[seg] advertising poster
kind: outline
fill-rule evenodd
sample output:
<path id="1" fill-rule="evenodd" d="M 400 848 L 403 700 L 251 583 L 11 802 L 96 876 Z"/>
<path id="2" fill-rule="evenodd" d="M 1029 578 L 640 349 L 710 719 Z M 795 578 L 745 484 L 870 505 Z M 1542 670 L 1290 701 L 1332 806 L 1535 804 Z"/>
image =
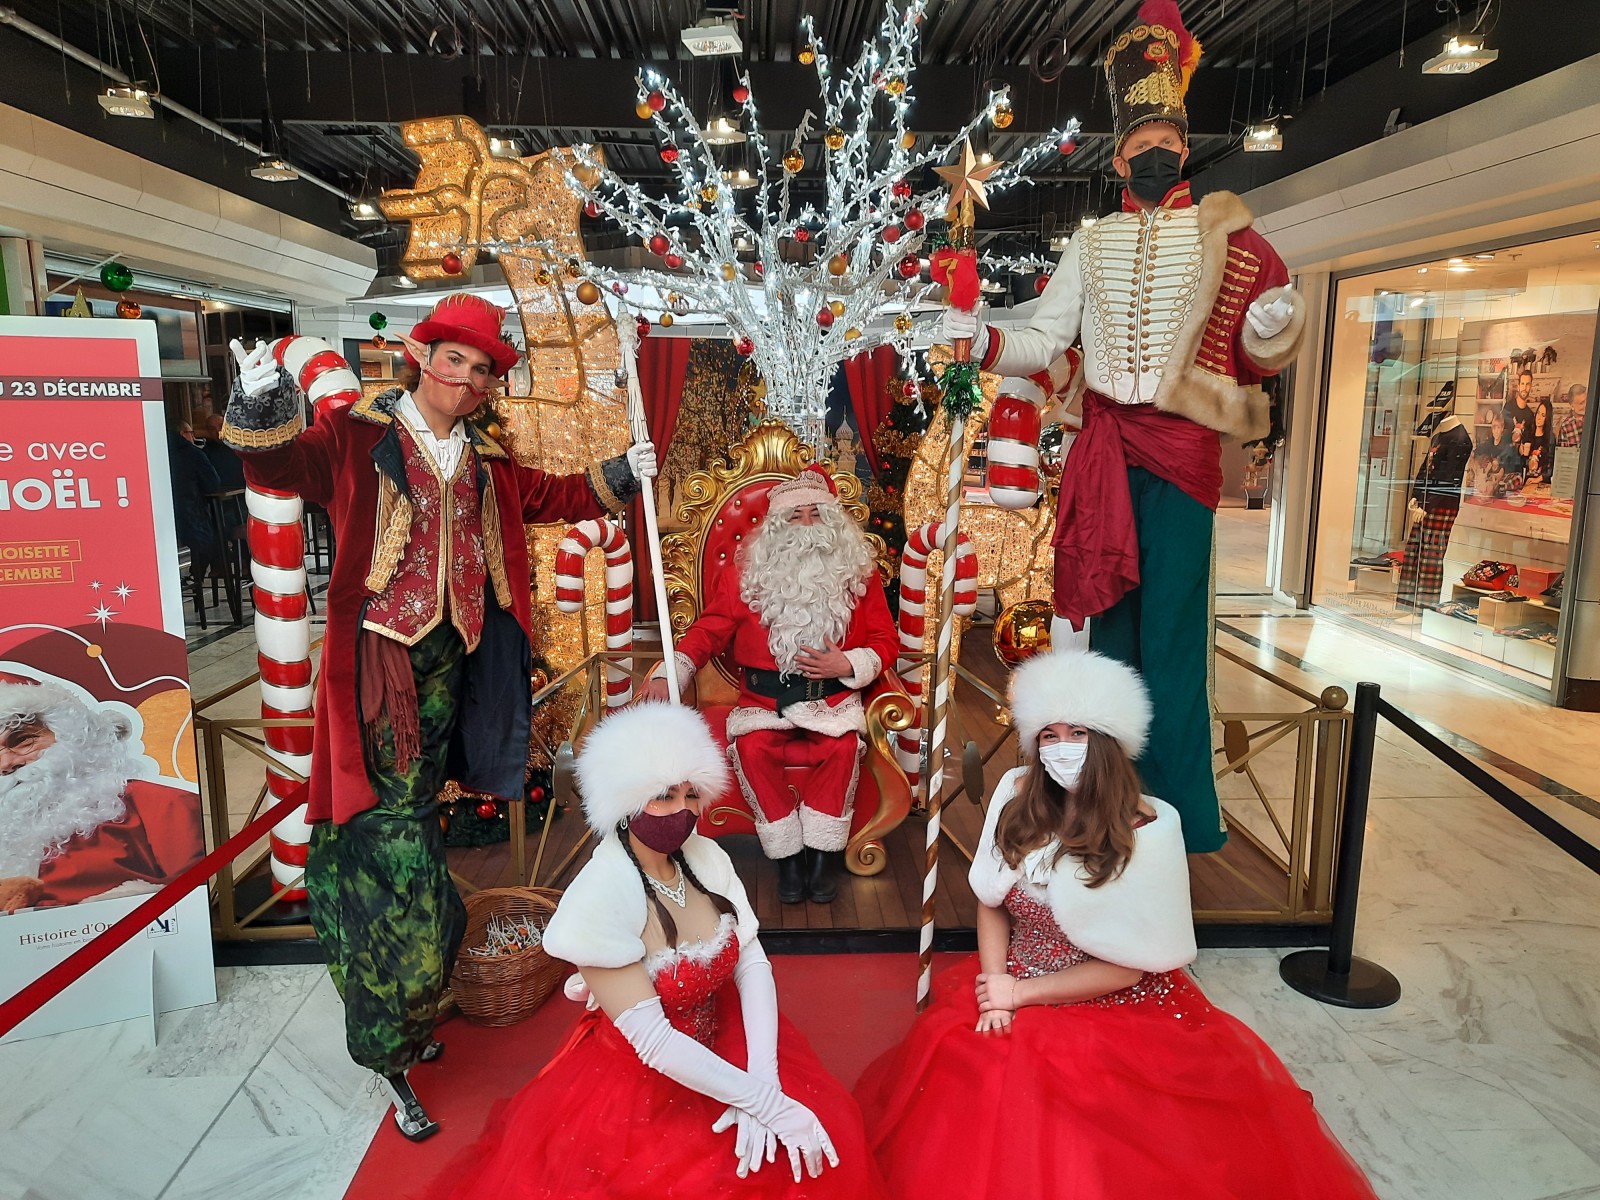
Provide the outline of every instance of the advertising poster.
<path id="1" fill-rule="evenodd" d="M 204 840 L 156 331 L 141 320 L 0 317 L 0 997 L 9 996 L 68 953 L 96 924 L 110 922 L 202 857 Z M 158 1011 L 212 1001 L 214 990 L 203 890 L 182 905 L 189 918 L 152 929 L 145 1005 Z M 125 984 L 103 988 L 101 970 L 74 984 L 53 1022 L 47 1007 L 28 1033 L 124 1018 L 131 1002 Z"/>

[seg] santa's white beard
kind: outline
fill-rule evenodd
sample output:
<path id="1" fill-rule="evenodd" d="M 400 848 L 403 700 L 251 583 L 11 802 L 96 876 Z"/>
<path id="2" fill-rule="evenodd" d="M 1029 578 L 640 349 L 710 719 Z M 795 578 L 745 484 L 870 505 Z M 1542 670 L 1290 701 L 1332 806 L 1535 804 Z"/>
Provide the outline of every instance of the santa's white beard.
<path id="1" fill-rule="evenodd" d="M 103 823 L 121 818 L 126 810 L 123 794 L 135 771 L 129 755 L 121 744 L 88 750 L 58 741 L 33 760 L 0 777 L 0 877 L 36 876 L 43 863 L 60 852 L 74 837 L 89 835 Z"/>
<path id="2" fill-rule="evenodd" d="M 804 646 L 823 651 L 828 643 L 842 641 L 858 598 L 866 591 L 868 573 L 875 569 L 870 548 L 854 522 L 834 504 L 819 507 L 820 523 L 807 525 L 779 520 L 767 521 L 749 545 L 741 569 L 741 596 L 768 630 L 768 645 L 781 672 L 797 673 L 796 655 Z"/>

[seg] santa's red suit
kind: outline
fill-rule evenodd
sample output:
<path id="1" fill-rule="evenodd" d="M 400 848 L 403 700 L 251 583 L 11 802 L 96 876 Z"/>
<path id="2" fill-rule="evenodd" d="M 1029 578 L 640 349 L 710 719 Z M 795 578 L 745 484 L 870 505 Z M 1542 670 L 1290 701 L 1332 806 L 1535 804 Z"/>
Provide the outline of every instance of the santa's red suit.
<path id="1" fill-rule="evenodd" d="M 198 860 L 205 846 L 199 806 L 193 793 L 152 781 L 132 779 L 123 791 L 124 815 L 99 825 L 89 835 L 72 838 L 60 851 L 42 864 L 37 874 L 44 890 L 34 904 L 38 907 L 62 906 L 92 899 L 123 885 L 142 883 L 155 887 L 168 882 Z"/>
<path id="2" fill-rule="evenodd" d="M 698 670 L 719 655 L 740 669 L 739 697 L 725 724 L 735 776 L 754 815 L 763 850 L 769 858 L 784 859 L 808 849 L 841 852 L 848 842 L 852 810 L 864 748 L 865 714 L 861 693 L 891 664 L 898 650 L 898 638 L 875 565 L 869 564 L 843 636 L 835 640 L 854 670 L 839 680 L 807 680 L 797 675 L 779 676 L 779 665 L 760 615 L 742 596 L 739 572 L 723 571 L 701 613 L 675 646 L 680 683 L 686 686 Z M 838 504 L 831 479 L 814 467 L 771 489 L 767 521 L 783 521 L 800 504 Z M 785 767 L 812 768 L 799 796 L 785 777 Z"/>

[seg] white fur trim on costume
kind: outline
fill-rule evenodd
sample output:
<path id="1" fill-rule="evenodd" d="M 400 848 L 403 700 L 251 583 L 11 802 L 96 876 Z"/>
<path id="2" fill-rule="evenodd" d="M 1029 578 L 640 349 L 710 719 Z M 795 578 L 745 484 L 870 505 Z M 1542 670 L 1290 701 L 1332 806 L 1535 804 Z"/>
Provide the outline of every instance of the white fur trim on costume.
<path id="1" fill-rule="evenodd" d="M 1298 352 L 1305 330 L 1308 308 L 1306 300 L 1293 287 L 1285 286 L 1269 289 L 1262 293 L 1256 302 L 1266 305 L 1280 299 L 1289 302 L 1292 314 L 1284 328 L 1270 338 L 1263 339 L 1257 335 L 1247 320 L 1241 325 L 1241 344 L 1246 355 L 1259 370 L 1269 373 L 1278 371 L 1292 361 Z"/>
<path id="2" fill-rule="evenodd" d="M 1101 960 L 1142 971 L 1166 971 L 1183 967 L 1194 960 L 1196 951 L 1186 858 L 1179 815 L 1173 807 L 1155 797 L 1145 797 L 1157 818 L 1136 830 L 1134 851 L 1120 875 L 1097 888 L 1087 888 L 1080 863 L 1068 856 L 1051 868 L 1056 846 L 1053 842 L 1029 854 L 1019 868 L 1008 868 L 994 843 L 1000 813 L 1021 786 L 1029 768 L 1019 767 L 1007 773 L 995 790 L 969 872 L 969 882 L 977 899 L 990 908 L 1000 907 L 1013 887 L 1025 879 L 1045 886 L 1051 912 L 1063 933 L 1074 945 Z"/>
<path id="3" fill-rule="evenodd" d="M 1068 648 L 1034 656 L 1014 671 L 1010 681 L 1009 707 L 1023 753 L 1034 753 L 1040 731 L 1049 724 L 1066 723 L 1098 731 L 1115 738 L 1131 760 L 1143 753 L 1151 719 L 1151 702 L 1142 678 L 1131 667 L 1099 653 L 1075 648 Z"/>
<path id="4" fill-rule="evenodd" d="M 645 955 L 643 935 L 649 917 L 643 880 L 615 834 L 600 838 L 590 860 L 566 890 L 546 928 L 542 944 L 550 955 L 579 967 L 617 968 L 643 962 Z M 690 869 L 707 889 L 727 897 L 736 909 L 740 947 L 758 936 L 759 926 L 745 890 L 727 854 L 711 840 L 694 833 L 682 847 Z"/>
<path id="5" fill-rule="evenodd" d="M 808 848 L 827 852 L 844 850 L 848 844 L 852 817 L 853 797 L 852 804 L 847 804 L 845 813 L 840 816 L 824 814 L 804 804 L 798 810 L 802 844 Z"/>
<path id="6" fill-rule="evenodd" d="M 701 715 L 689 707 L 660 703 L 642 703 L 608 714 L 588 735 L 576 762 L 577 775 L 586 817 L 592 829 L 601 834 L 611 833 L 619 822 L 642 811 L 647 802 L 680 782 L 691 782 L 706 801 L 724 793 L 729 783 L 725 757 Z"/>
<path id="7" fill-rule="evenodd" d="M 678 685 L 680 693 L 686 691 L 697 675 L 697 669 L 692 659 L 680 651 L 674 650 L 673 657 L 678 676 Z M 665 678 L 665 661 L 656 663 L 648 673 L 647 679 Z"/>
<path id="8" fill-rule="evenodd" d="M 866 728 L 864 707 L 858 694 L 852 693 L 843 697 L 837 704 L 831 705 L 825 700 L 806 701 L 790 705 L 781 716 L 775 710 L 752 706 L 735 707 L 728 715 L 725 734 L 730 740 L 757 730 L 798 728 L 830 736 L 841 736 L 851 732 L 864 733 Z"/>
<path id="9" fill-rule="evenodd" d="M 852 674 L 840 680 L 846 687 L 859 690 L 870 686 L 883 671 L 883 662 L 879 655 L 869 648 L 860 647 L 842 651 L 852 666 Z"/>

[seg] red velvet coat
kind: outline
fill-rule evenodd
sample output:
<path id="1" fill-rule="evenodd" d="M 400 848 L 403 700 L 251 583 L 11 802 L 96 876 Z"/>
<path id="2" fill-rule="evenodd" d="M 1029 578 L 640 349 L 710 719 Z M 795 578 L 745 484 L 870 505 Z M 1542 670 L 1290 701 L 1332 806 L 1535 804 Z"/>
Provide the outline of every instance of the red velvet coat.
<path id="1" fill-rule="evenodd" d="M 36 906 L 51 907 L 78 903 L 134 880 L 159 885 L 170 881 L 198 860 L 205 850 L 199 797 L 194 793 L 154 781 L 132 780 L 124 792 L 125 813 L 121 818 L 99 825 L 90 835 L 69 840 L 61 853 L 42 864 L 38 876 L 44 888 Z"/>
<path id="2" fill-rule="evenodd" d="M 365 582 L 373 561 L 380 515 L 380 473 L 404 490 L 403 455 L 389 404 L 380 396 L 324 415 L 290 444 L 245 455 L 246 477 L 254 486 L 296 493 L 328 510 L 337 546 L 326 603 L 326 628 L 319 676 L 307 820 L 342 823 L 378 802 L 368 780 L 358 698 L 357 650 L 363 612 L 372 595 Z M 469 423 L 469 439 L 480 460 L 479 496 L 491 482 L 502 533 L 504 578 L 509 582 L 511 611 L 502 609 L 489 586 L 482 640 L 468 659 L 468 673 L 450 764 L 450 776 L 471 790 L 507 797 L 523 795 L 531 706 L 530 567 L 523 525 L 578 520 L 607 515 L 591 473 L 556 477 L 522 465 Z"/>

